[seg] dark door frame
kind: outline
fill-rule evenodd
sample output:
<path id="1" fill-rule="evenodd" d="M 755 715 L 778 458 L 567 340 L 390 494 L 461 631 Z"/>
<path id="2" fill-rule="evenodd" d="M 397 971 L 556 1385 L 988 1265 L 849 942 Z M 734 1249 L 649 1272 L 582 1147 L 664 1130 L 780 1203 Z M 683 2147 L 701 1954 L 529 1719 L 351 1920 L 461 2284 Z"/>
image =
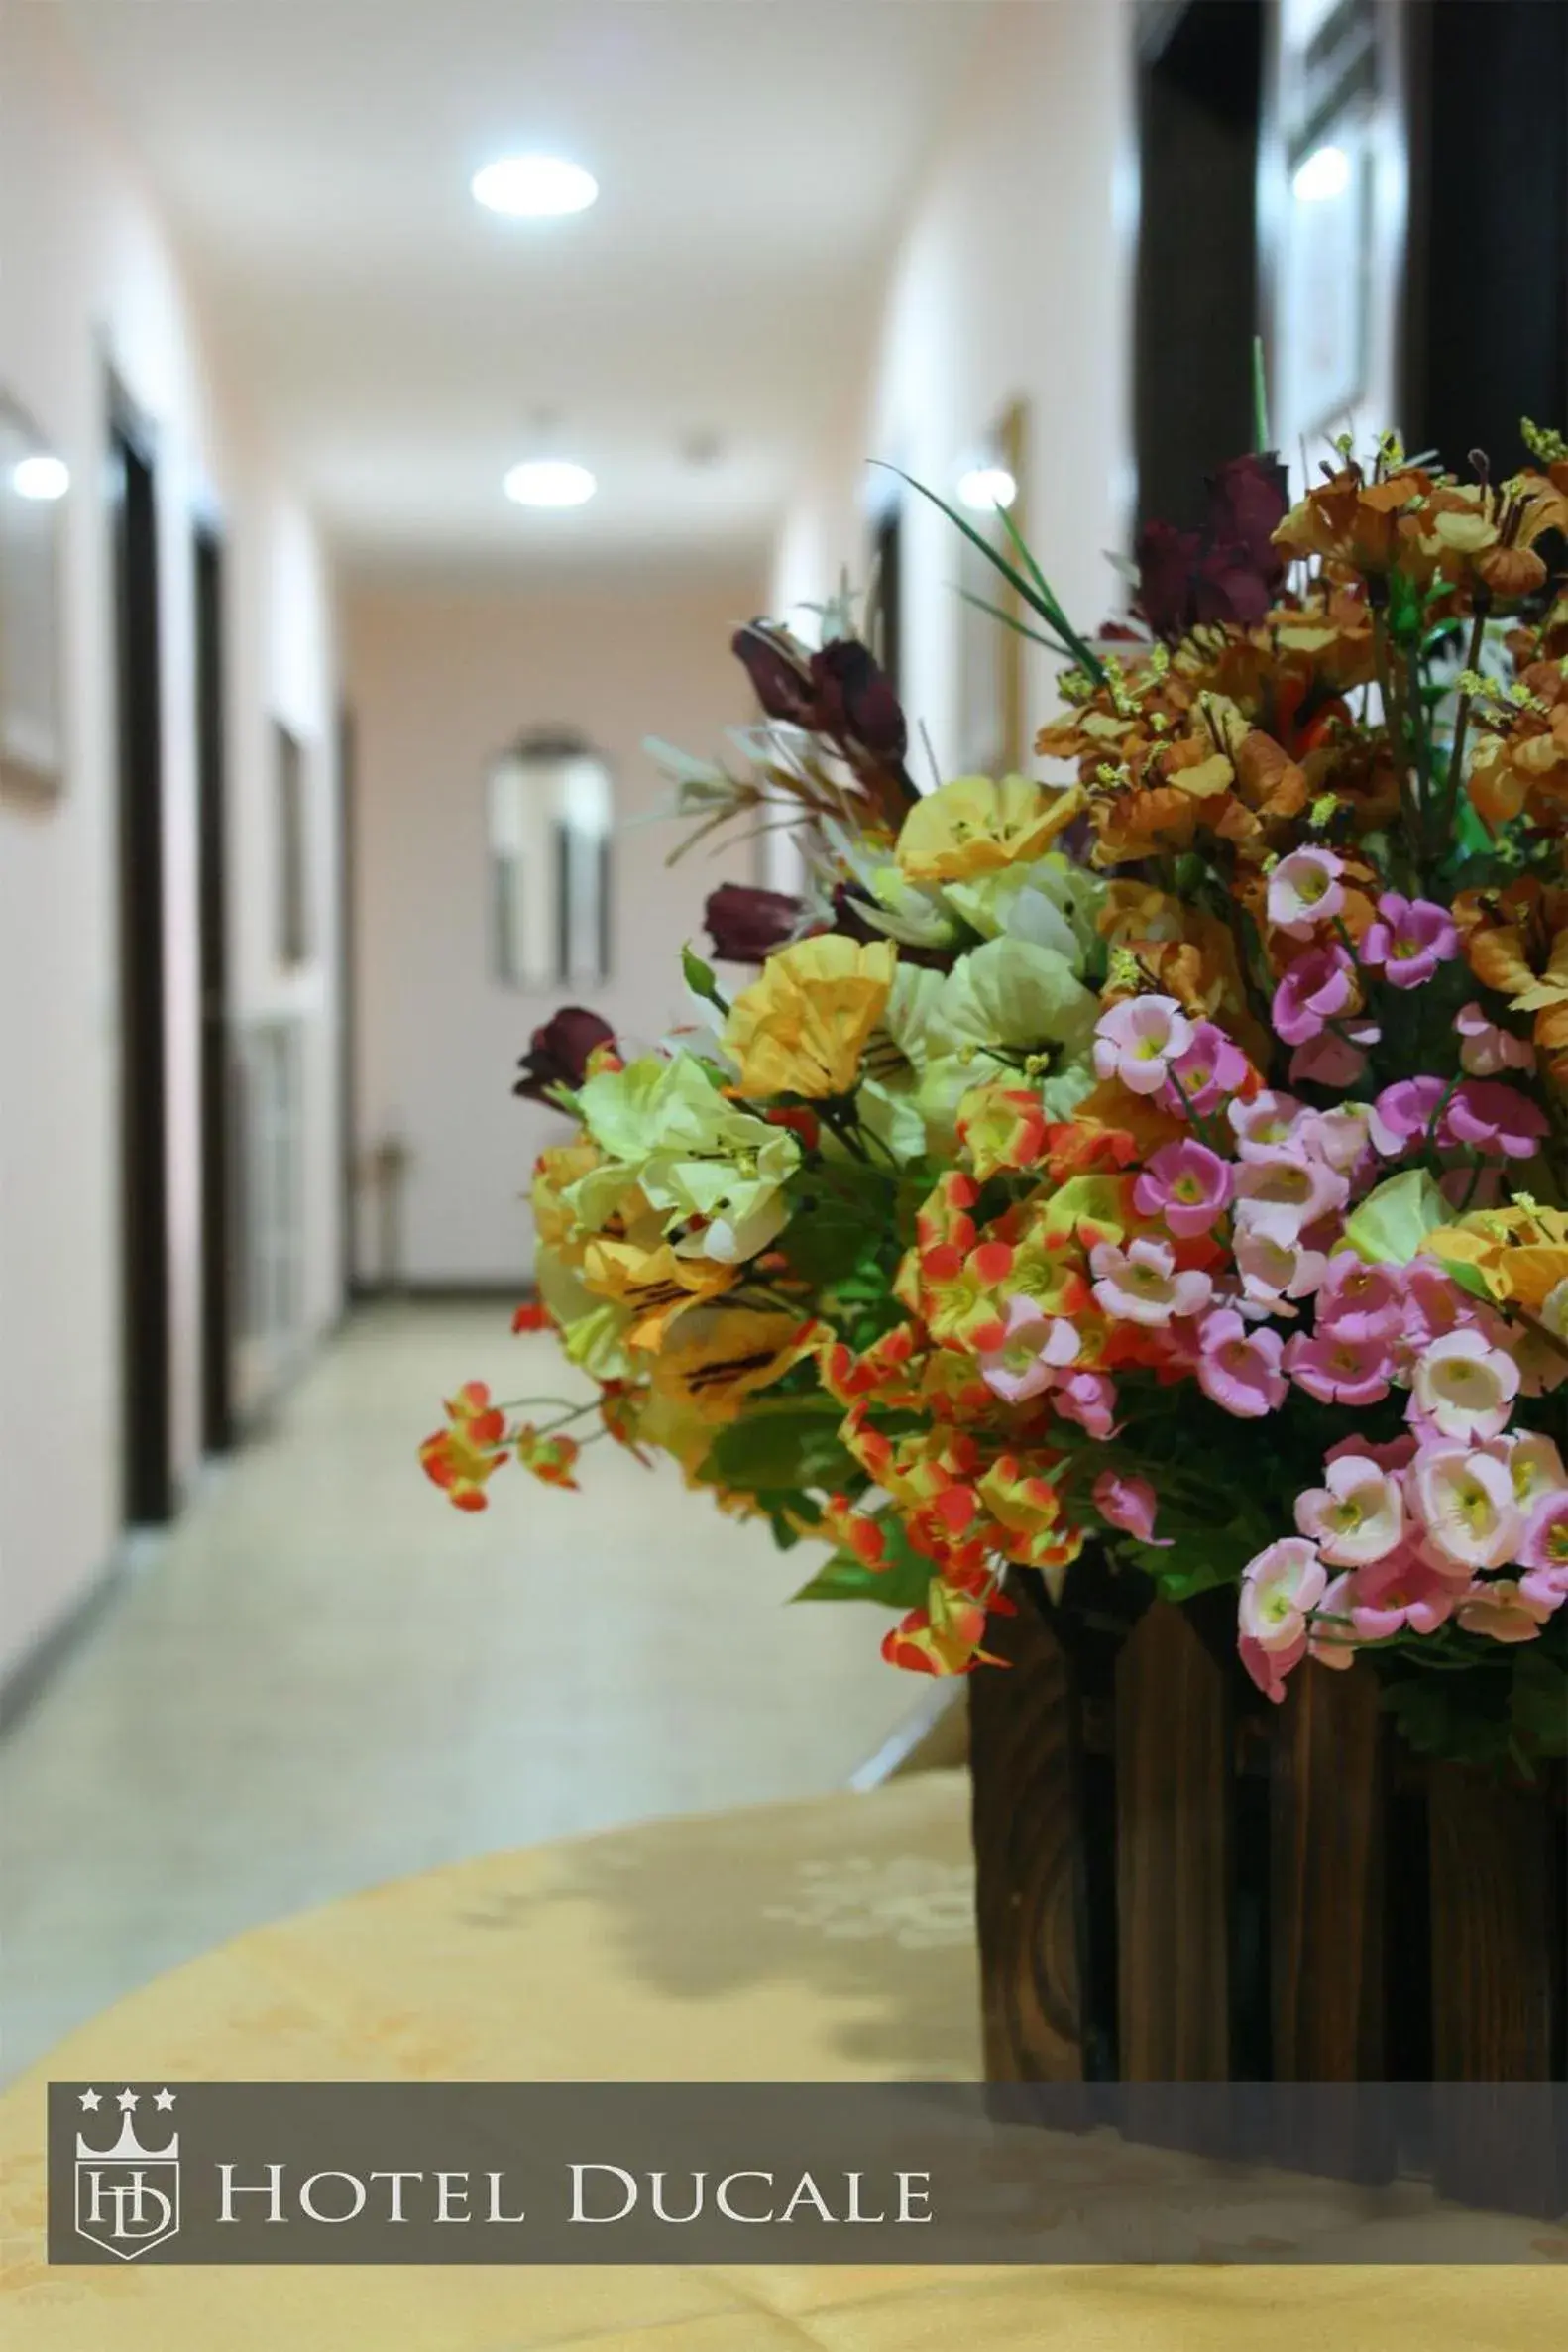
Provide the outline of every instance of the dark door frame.
<path id="1" fill-rule="evenodd" d="M 122 1239 L 123 1512 L 130 1525 L 167 1522 L 176 1508 L 172 1460 L 166 1002 L 163 739 L 155 433 L 110 372 L 107 402 L 108 507 L 114 598 L 114 649 L 117 701 Z"/>
<path id="2" fill-rule="evenodd" d="M 346 702 L 339 707 L 336 741 L 339 826 L 337 958 L 339 999 L 338 1069 L 341 1244 L 340 1249 L 340 1296 L 345 1312 L 360 1290 L 357 1237 L 358 1164 L 357 1070 L 358 1066 L 357 829 L 358 735 L 353 710 Z"/>
<path id="3" fill-rule="evenodd" d="M 229 977 L 224 544 L 215 523 L 202 522 L 193 535 L 198 858 L 200 1155 L 202 1306 L 201 1339 L 203 1447 L 209 1453 L 224 1453 L 236 1442 L 233 1366 L 234 1278 L 231 1012 Z"/>

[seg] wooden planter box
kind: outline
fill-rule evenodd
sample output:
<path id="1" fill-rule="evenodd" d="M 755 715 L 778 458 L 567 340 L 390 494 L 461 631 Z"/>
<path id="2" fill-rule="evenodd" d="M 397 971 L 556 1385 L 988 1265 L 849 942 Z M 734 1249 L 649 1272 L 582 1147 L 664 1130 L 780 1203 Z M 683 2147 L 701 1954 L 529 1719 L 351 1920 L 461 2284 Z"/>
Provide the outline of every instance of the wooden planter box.
<path id="1" fill-rule="evenodd" d="M 987 2073 L 996 2082 L 1559 2082 L 1565 2074 L 1564 1794 L 1560 1770 L 1534 1788 L 1499 1785 L 1456 1765 L 1419 1763 L 1397 1743 L 1371 1671 L 1299 1670 L 1282 1708 L 1257 1695 L 1234 1659 L 1234 1596 L 1208 1594 L 1184 1611 L 1156 1602 L 1129 1626 L 1116 1621 L 1129 1584 L 1091 1570 L 1080 1615 L 1021 1604 L 987 1638 L 1010 1666 L 970 1678 L 973 1816 Z M 1560 2212 L 1568 2201 L 1561 2146 L 1519 2146 L 1518 2118 L 1468 2098 L 1462 2127 L 1436 2103 L 1430 2146 L 1415 2155 L 1443 2193 L 1470 2204 Z M 1388 2180 L 1412 2160 L 1365 2105 L 1327 2102 L 1309 2168 L 1365 2182 Z M 1557 2128 L 1545 2099 L 1532 2112 L 1548 2139 Z"/>

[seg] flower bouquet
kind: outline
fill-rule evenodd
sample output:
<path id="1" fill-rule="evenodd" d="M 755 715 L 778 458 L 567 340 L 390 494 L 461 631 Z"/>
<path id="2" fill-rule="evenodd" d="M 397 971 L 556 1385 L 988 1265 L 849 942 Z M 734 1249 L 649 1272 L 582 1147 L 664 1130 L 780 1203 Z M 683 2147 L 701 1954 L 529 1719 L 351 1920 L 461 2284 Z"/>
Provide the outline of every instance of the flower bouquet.
<path id="1" fill-rule="evenodd" d="M 474 1510 L 508 1460 L 570 1484 L 584 1425 L 639 1452 L 666 1451 L 728 1511 L 764 1515 L 781 1545 L 828 1544 L 799 1597 L 884 1603 L 893 1666 L 990 1678 L 1021 1601 L 1066 1637 L 1077 1621 L 1126 1629 L 1151 1602 L 1227 1624 L 1255 1708 L 1325 1674 L 1371 1696 L 1411 1753 L 1447 1758 L 1503 1784 L 1536 1784 L 1568 1743 L 1568 445 L 1526 425 L 1527 465 L 1502 481 L 1477 457 L 1463 480 L 1386 440 L 1362 462 L 1345 443 L 1294 506 L 1271 455 L 1236 460 L 1212 479 L 1206 528 L 1144 532 L 1133 617 L 1091 637 L 1075 628 L 1004 514 L 998 542 L 952 516 L 1003 574 L 1004 619 L 1060 656 L 1062 710 L 1037 738 L 1045 775 L 916 780 L 901 708 L 843 601 L 825 609 L 819 648 L 760 622 L 735 638 L 763 714 L 722 765 L 654 748 L 699 839 L 733 820 L 792 829 L 807 872 L 802 897 L 726 885 L 709 899 L 712 961 L 686 950 L 689 1025 L 641 1048 L 575 1007 L 536 1034 L 517 1091 L 557 1104 L 574 1126 L 536 1165 L 537 1305 L 598 1396 L 547 1420 L 466 1388 L 422 1458 L 456 1504 Z M 714 964 L 758 967 L 730 987 Z"/>

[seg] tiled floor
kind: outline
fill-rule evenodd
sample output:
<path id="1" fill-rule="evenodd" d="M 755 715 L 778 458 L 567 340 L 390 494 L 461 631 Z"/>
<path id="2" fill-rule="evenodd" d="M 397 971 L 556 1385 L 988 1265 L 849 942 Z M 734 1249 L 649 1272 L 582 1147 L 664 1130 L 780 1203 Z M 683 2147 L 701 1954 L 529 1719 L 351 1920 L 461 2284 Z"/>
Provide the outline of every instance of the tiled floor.
<path id="1" fill-rule="evenodd" d="M 252 1924 L 445 1860 L 672 1811 L 734 1805 L 840 1787 L 907 1713 L 917 1694 L 878 1658 L 880 1611 L 779 1605 L 809 1571 L 809 1553 L 775 1554 L 765 1530 L 728 1521 L 666 1469 L 648 1472 L 606 1442 L 584 1457 L 582 1496 L 543 1489 L 508 1468 L 487 1515 L 459 1515 L 419 1476 L 413 1448 L 439 1417 L 438 1398 L 465 1376 L 487 1377 L 503 1397 L 561 1387 L 549 1340 L 509 1338 L 501 1307 L 407 1307 L 368 1312 L 323 1354 L 271 1432 L 210 1480 L 149 1567 L 123 1591 L 0 1750 L 0 1895 L 7 1933 L 4 2068 L 13 2072 L 70 2026 L 151 1975 Z"/>

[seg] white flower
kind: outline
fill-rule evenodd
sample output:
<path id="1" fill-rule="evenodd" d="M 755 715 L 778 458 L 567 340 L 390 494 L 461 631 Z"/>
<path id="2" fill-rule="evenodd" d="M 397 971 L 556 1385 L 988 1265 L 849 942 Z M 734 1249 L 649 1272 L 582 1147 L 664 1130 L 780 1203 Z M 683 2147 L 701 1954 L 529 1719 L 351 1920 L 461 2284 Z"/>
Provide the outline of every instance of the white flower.
<path id="1" fill-rule="evenodd" d="M 1430 1343 L 1417 1361 L 1412 1384 L 1415 1400 L 1422 1413 L 1446 1438 L 1473 1440 L 1497 1436 L 1504 1428 L 1520 1384 L 1517 1366 L 1506 1352 L 1490 1347 L 1481 1332 L 1465 1326 Z"/>
<path id="2" fill-rule="evenodd" d="M 1291 1649 L 1306 1636 L 1306 1615 L 1323 1596 L 1328 1581 L 1314 1544 L 1300 1536 L 1281 1539 L 1256 1556 L 1244 1570 L 1238 1606 L 1239 1631 L 1267 1651 Z"/>
<path id="3" fill-rule="evenodd" d="M 1367 1565 L 1387 1557 L 1403 1539 L 1404 1511 L 1399 1482 L 1368 1456 L 1347 1453 L 1325 1465 L 1325 1487 L 1304 1492 L 1296 1499 L 1295 1515 L 1301 1534 L 1316 1541 L 1323 1560 L 1346 1568 Z"/>
<path id="4" fill-rule="evenodd" d="M 1335 853 L 1322 847 L 1305 846 L 1288 853 L 1274 868 L 1269 878 L 1267 904 L 1269 923 L 1291 938 L 1310 939 L 1319 926 L 1341 912 L 1344 905 L 1343 862 Z"/>
<path id="5" fill-rule="evenodd" d="M 1410 1468 L 1408 1491 L 1425 1524 L 1427 1555 L 1435 1566 L 1447 1571 L 1498 1567 L 1512 1558 L 1523 1528 L 1507 1466 L 1484 1452 L 1451 1446 L 1424 1449 Z"/>

